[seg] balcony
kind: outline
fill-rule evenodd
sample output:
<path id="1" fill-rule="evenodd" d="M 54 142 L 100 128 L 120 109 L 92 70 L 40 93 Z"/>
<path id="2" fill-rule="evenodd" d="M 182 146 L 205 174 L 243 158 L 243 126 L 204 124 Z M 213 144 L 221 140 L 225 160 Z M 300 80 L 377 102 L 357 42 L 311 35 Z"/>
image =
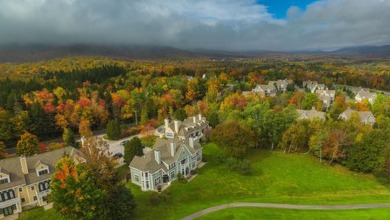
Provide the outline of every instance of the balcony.
<path id="1" fill-rule="evenodd" d="M 15 204 L 20 203 L 21 201 L 19 197 L 18 197 L 8 200 L 0 202 L 0 208 L 3 208 L 8 207 Z"/>
<path id="2" fill-rule="evenodd" d="M 42 191 L 37 193 L 38 197 L 38 198 L 42 198 L 46 196 L 50 193 L 51 190 L 49 188 L 48 190 Z"/>

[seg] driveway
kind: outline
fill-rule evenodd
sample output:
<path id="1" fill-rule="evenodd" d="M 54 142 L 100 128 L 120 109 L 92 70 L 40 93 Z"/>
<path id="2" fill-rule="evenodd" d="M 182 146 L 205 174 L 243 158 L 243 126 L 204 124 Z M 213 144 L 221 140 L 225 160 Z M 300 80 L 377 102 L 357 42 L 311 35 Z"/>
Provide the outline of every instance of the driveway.
<path id="1" fill-rule="evenodd" d="M 122 153 L 120 154 L 124 155 L 124 146 L 120 144 L 124 141 L 128 141 L 137 136 L 138 137 L 140 137 L 140 135 L 135 135 L 133 136 L 128 137 L 118 140 L 108 140 L 104 139 L 109 145 L 109 152 L 113 155 L 115 155 L 117 153 Z M 118 162 L 122 165 L 124 164 L 123 158 L 124 157 L 120 158 Z M 104 135 L 99 136 L 103 138 Z"/>

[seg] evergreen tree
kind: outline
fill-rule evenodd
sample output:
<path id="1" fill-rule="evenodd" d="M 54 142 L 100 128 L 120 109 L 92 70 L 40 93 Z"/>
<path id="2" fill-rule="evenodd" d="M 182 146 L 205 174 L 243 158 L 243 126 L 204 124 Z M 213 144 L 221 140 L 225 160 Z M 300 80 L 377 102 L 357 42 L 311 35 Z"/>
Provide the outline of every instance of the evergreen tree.
<path id="1" fill-rule="evenodd" d="M 182 121 L 187 118 L 187 116 L 185 110 L 182 108 L 178 108 L 175 113 L 175 119 L 178 120 Z"/>
<path id="2" fill-rule="evenodd" d="M 143 154 L 143 147 L 141 141 L 138 137 L 134 137 L 134 138 L 127 142 L 125 145 L 124 159 L 126 163 L 130 163 L 134 157 L 135 156 L 142 156 Z"/>
<path id="3" fill-rule="evenodd" d="M 116 140 L 120 139 L 121 135 L 121 129 L 119 121 L 116 119 L 112 120 L 110 120 L 107 125 L 107 135 L 108 139 L 112 140 Z"/>
<path id="4" fill-rule="evenodd" d="M 76 147 L 76 144 L 75 135 L 72 131 L 71 129 L 67 128 L 65 128 L 63 133 L 63 137 L 64 145 L 67 146 L 71 146 Z"/>

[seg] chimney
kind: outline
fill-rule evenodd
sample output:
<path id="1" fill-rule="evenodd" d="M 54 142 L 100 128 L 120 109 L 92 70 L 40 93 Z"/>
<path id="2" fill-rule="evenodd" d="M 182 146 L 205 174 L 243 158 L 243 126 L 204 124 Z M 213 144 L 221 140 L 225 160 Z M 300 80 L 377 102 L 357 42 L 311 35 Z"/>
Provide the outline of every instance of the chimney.
<path id="1" fill-rule="evenodd" d="M 166 131 L 169 127 L 169 120 L 167 117 L 165 120 L 164 118 L 165 130 Z"/>
<path id="2" fill-rule="evenodd" d="M 194 148 L 194 139 L 193 138 L 189 138 L 189 144 L 191 148 Z"/>
<path id="3" fill-rule="evenodd" d="M 193 123 L 196 123 L 196 116 L 194 116 L 193 119 Z"/>
<path id="4" fill-rule="evenodd" d="M 162 163 L 161 162 L 160 151 L 159 150 L 155 150 L 154 153 L 155 159 L 158 164 Z"/>
<path id="5" fill-rule="evenodd" d="M 176 146 L 175 148 L 175 143 L 170 143 L 170 148 L 171 156 L 174 157 L 176 149 L 175 150 Z"/>
<path id="6" fill-rule="evenodd" d="M 174 128 L 176 133 L 180 132 L 179 131 L 179 121 L 175 120 L 174 123 Z"/>
<path id="7" fill-rule="evenodd" d="M 203 120 L 202 119 L 202 115 L 200 114 L 197 116 L 199 117 L 199 121 Z"/>
<path id="8" fill-rule="evenodd" d="M 23 156 L 21 156 L 20 159 L 20 161 L 22 169 L 23 174 L 28 174 L 28 168 L 26 158 Z"/>
<path id="9" fill-rule="evenodd" d="M 311 110 L 314 111 L 315 109 L 315 107 L 313 105 Z"/>

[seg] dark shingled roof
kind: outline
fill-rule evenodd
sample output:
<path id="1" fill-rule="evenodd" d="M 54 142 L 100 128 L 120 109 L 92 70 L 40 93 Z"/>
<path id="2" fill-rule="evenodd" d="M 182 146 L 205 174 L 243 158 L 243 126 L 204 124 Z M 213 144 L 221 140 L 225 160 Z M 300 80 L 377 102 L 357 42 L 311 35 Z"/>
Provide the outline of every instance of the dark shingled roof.
<path id="1" fill-rule="evenodd" d="M 141 157 L 137 156 L 134 157 L 129 166 L 143 171 L 157 172 L 160 168 L 167 172 L 167 168 L 164 163 L 168 165 L 176 161 L 180 155 L 181 150 L 184 148 L 188 150 L 193 154 L 202 147 L 198 141 L 194 141 L 194 148 L 190 147 L 189 141 L 181 140 L 177 138 L 171 139 L 158 138 L 155 143 L 153 147 L 153 151 L 148 152 L 148 153 Z M 155 159 L 155 151 L 160 151 L 160 156 L 161 162 L 159 165 Z M 175 147 L 175 152 L 173 157 L 171 151 L 171 143 L 173 143 Z"/>
<path id="2" fill-rule="evenodd" d="M 0 168 L 2 171 L 5 170 L 10 174 L 10 183 L 0 184 L 0 190 L 6 189 L 20 185 L 27 185 L 48 179 L 55 171 L 55 165 L 57 161 L 65 155 L 68 155 L 72 158 L 77 157 L 82 157 L 81 152 L 74 148 L 69 146 L 64 148 L 57 149 L 52 151 L 28 157 L 26 159 L 28 170 L 28 174 L 23 174 L 20 159 L 19 157 L 15 157 L 6 159 L 0 161 Z M 44 175 L 38 176 L 35 169 L 40 163 L 49 167 L 49 173 Z"/>

